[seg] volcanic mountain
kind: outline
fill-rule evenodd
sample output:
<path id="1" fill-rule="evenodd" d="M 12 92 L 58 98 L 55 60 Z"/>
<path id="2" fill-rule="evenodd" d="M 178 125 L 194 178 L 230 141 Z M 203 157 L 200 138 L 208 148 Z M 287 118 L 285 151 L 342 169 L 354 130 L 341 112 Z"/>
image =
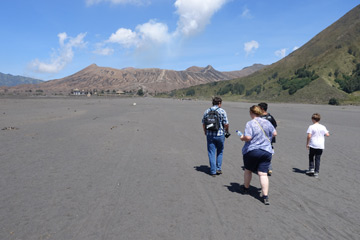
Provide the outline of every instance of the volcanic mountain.
<path id="1" fill-rule="evenodd" d="M 128 92 L 141 89 L 145 92 L 151 93 L 160 92 L 167 92 L 176 89 L 214 82 L 243 77 L 253 73 L 265 66 L 260 64 L 255 64 L 251 67 L 247 67 L 240 71 L 222 72 L 216 70 L 210 65 L 204 68 L 200 67 L 191 67 L 183 71 L 167 70 L 155 68 L 143 69 L 130 68 L 120 69 L 105 67 L 100 67 L 95 64 L 93 64 L 74 74 L 64 78 L 52 80 L 38 84 L 28 85 L 21 85 L 8 89 L 10 91 L 15 91 L 19 92 L 32 90 L 32 91 L 41 89 L 42 91 L 50 93 L 63 92 L 70 92 L 74 89 L 94 91 L 92 90 L 103 91 L 112 90 Z"/>
<path id="2" fill-rule="evenodd" d="M 355 103 L 360 104 L 360 6 L 359 4 L 338 20 L 322 31 L 301 47 L 284 58 L 277 62 L 265 67 L 253 74 L 242 78 L 226 81 L 222 81 L 217 84 L 205 84 L 193 89 L 193 97 L 208 97 L 216 93 L 232 100 L 242 100 L 244 99 L 256 101 L 264 100 L 268 101 L 314 103 Z M 175 96 L 182 96 L 190 89 L 183 89 L 174 92 Z M 243 91 L 234 91 L 235 87 Z"/>

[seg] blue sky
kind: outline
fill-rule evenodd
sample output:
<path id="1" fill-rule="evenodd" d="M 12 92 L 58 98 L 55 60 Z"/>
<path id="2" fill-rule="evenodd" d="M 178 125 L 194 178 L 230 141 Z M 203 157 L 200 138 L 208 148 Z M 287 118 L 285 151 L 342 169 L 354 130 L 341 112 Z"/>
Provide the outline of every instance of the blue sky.
<path id="1" fill-rule="evenodd" d="M 359 4 L 358 0 L 194 0 L 18 0 L 2 0 L 0 4 L 0 72 L 48 80 L 60 78 L 73 74 L 94 63 L 100 66 L 122 69 L 127 67 L 183 70 L 192 66 L 204 67 L 210 65 L 220 71 L 240 70 L 255 63 L 270 64 L 279 60 L 301 46 Z"/>

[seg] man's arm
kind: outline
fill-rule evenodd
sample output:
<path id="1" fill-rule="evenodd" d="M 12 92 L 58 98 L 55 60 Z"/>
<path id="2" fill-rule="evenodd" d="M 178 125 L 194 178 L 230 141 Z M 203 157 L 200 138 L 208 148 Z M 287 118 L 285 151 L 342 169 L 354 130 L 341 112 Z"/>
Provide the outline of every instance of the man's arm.
<path id="1" fill-rule="evenodd" d="M 271 117 L 271 121 L 270 121 L 274 127 L 275 128 L 277 128 L 277 123 L 275 119 L 272 115 L 270 115 Z"/>
<path id="2" fill-rule="evenodd" d="M 229 132 L 229 124 L 225 124 L 224 127 L 225 132 Z"/>
<path id="3" fill-rule="evenodd" d="M 273 137 L 276 137 L 277 136 L 277 132 L 278 131 L 274 130 L 273 135 Z"/>

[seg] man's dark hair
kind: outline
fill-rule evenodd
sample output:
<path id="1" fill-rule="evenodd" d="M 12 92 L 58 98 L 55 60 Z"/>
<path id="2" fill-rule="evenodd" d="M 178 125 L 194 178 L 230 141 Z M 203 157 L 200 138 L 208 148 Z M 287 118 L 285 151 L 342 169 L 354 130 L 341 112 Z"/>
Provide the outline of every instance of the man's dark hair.
<path id="1" fill-rule="evenodd" d="M 262 110 L 267 111 L 268 105 L 267 103 L 261 102 L 263 103 L 259 103 L 258 105 Z"/>
<path id="2" fill-rule="evenodd" d="M 212 101 L 212 103 L 215 107 L 215 105 L 220 105 L 218 104 L 222 103 L 222 99 L 219 97 L 214 97 Z"/>

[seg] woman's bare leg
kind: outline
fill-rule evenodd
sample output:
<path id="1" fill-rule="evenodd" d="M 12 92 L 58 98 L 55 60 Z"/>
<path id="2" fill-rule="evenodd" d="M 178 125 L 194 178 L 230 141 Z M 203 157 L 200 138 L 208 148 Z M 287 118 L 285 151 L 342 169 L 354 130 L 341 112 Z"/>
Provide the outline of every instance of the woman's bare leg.
<path id="1" fill-rule="evenodd" d="M 252 172 L 249 170 L 245 169 L 244 174 L 244 186 L 245 188 L 249 188 L 252 177 Z"/>
<path id="2" fill-rule="evenodd" d="M 262 192 L 263 196 L 268 196 L 269 186 L 269 179 L 267 173 L 258 171 L 258 174 L 260 179 L 260 183 L 262 188 Z"/>

